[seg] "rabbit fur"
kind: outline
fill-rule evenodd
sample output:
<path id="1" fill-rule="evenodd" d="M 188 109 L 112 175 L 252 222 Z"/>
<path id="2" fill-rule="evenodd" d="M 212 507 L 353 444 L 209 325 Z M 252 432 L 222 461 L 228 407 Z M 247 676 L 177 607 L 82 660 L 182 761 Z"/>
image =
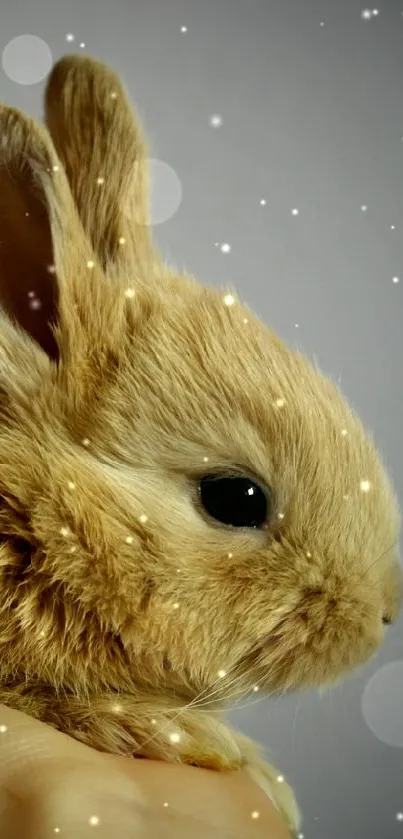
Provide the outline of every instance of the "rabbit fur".
<path id="1" fill-rule="evenodd" d="M 276 804 L 294 835 L 302 822 L 291 786 L 264 759 L 257 744 L 225 724 L 225 705 L 258 689 L 268 695 L 332 684 L 376 653 L 384 637 L 383 618 L 394 619 L 400 608 L 402 585 L 398 553 L 400 519 L 397 499 L 373 440 L 332 381 L 304 356 L 290 349 L 234 295 L 229 305 L 224 291 L 207 287 L 165 263 L 152 240 L 148 206 L 148 147 L 123 85 L 115 72 L 89 57 L 69 55 L 54 64 L 45 93 L 45 126 L 5 104 L 0 112 L 0 702 L 38 718 L 100 751 L 187 763 L 225 772 L 245 767 Z M 212 521 L 200 507 L 196 483 L 208 469 L 230 472 L 237 467 L 271 487 L 272 519 L 262 528 L 231 528 Z"/>

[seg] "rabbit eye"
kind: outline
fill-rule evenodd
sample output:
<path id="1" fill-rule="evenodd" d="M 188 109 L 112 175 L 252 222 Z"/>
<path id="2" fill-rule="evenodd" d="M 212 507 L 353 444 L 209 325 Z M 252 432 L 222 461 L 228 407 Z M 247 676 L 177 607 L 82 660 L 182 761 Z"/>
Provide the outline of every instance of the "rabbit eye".
<path id="1" fill-rule="evenodd" d="M 199 481 L 199 495 L 201 503 L 209 516 L 219 522 L 233 527 L 254 528 L 261 528 L 267 520 L 269 513 L 269 502 L 267 496 L 259 485 L 250 478 L 246 476 L 207 474 Z"/>

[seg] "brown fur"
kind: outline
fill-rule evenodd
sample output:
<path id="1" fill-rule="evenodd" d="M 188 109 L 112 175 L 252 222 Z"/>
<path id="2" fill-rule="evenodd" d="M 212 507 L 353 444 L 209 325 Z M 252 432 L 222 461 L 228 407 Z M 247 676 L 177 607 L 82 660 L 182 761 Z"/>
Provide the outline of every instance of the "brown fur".
<path id="1" fill-rule="evenodd" d="M 398 504 L 373 442 L 334 386 L 300 354 L 292 352 L 239 301 L 226 306 L 223 292 L 205 287 L 165 266 L 151 240 L 147 206 L 147 148 L 120 82 L 110 70 L 90 59 L 69 55 L 54 67 L 46 90 L 46 128 L 7 106 L 0 107 L 0 299 L 4 309 L 0 326 L 0 701 L 41 719 L 102 751 L 193 763 L 225 771 L 245 764 L 282 810 L 294 831 L 300 818 L 289 787 L 276 781 L 276 770 L 264 764 L 254 743 L 226 726 L 222 713 L 226 701 L 246 695 L 255 685 L 267 693 L 330 684 L 375 653 L 383 638 L 382 615 L 395 616 L 400 603 L 401 577 L 396 555 L 399 531 Z M 207 468 L 239 466 L 273 488 L 276 518 L 265 530 L 240 530 L 217 526 L 198 509 L 194 485 Z M 29 308 L 30 290 L 43 302 L 40 310 Z M 360 481 L 370 481 L 370 492 L 362 492 Z"/>

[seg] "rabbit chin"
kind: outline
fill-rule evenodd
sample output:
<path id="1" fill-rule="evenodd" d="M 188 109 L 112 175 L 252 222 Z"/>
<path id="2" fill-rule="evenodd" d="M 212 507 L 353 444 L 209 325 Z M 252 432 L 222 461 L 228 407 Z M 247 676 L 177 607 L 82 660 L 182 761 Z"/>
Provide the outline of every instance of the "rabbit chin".
<path id="1" fill-rule="evenodd" d="M 383 642 L 385 631 L 378 613 L 368 614 L 358 622 L 352 614 L 348 615 L 346 608 L 338 608 L 337 604 L 333 604 L 326 618 L 321 624 L 306 612 L 302 612 L 286 619 L 272 632 L 260 638 L 250 651 L 240 659 L 236 668 L 247 690 L 258 690 L 270 694 L 283 694 L 306 689 L 333 686 L 342 680 L 348 673 L 366 664 L 377 653 Z"/>

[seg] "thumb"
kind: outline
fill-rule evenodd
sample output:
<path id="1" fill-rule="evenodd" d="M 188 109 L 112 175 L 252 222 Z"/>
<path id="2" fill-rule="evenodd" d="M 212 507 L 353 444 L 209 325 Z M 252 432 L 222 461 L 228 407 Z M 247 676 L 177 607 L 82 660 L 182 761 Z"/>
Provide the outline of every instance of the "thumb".
<path id="1" fill-rule="evenodd" d="M 118 761 L 109 762 L 99 753 L 46 725 L 6 706 L 0 705 L 0 834 L 3 839 L 39 839 L 60 835 L 60 839 L 110 839 L 118 832 L 120 839 L 136 839 L 142 835 L 142 816 L 144 801 L 136 784 L 120 769 Z"/>

